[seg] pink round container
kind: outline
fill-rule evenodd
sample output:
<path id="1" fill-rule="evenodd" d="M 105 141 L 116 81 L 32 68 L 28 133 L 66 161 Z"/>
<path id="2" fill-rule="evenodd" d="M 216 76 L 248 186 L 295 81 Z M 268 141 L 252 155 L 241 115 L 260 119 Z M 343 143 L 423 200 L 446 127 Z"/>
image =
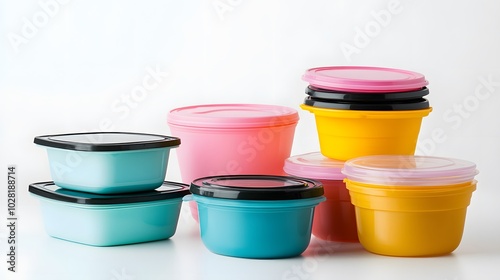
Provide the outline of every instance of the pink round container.
<path id="1" fill-rule="evenodd" d="M 328 67 L 319 67 L 308 69 L 302 78 L 312 86 L 323 89 L 343 91 L 347 92 L 370 93 L 377 93 L 400 92 L 418 90 L 428 85 L 423 74 L 406 70 L 390 68 L 363 66 L 330 66 Z"/>
<path id="2" fill-rule="evenodd" d="M 171 110 L 168 116 L 168 123 L 172 134 L 182 139 L 182 144 L 176 151 L 180 167 L 182 179 L 185 183 L 190 183 L 195 179 L 206 176 L 247 174 L 284 175 L 283 166 L 285 159 L 290 156 L 296 125 L 299 119 L 297 111 L 289 107 L 271 105 L 251 104 L 209 104 L 184 107 Z M 191 211 L 194 218 L 199 219 L 195 202 L 190 202 Z"/>
<path id="3" fill-rule="evenodd" d="M 355 209 L 351 201 L 349 193 L 343 181 L 345 177 L 341 172 L 344 165 L 343 161 L 328 158 L 324 156 L 319 152 L 314 152 L 288 158 L 285 162 L 284 170 L 287 174 L 300 177 L 318 180 L 323 184 L 326 201 L 322 202 L 316 207 L 313 220 L 312 234 L 318 238 L 329 241 L 352 242 L 359 242 L 357 232 L 355 213 Z"/>

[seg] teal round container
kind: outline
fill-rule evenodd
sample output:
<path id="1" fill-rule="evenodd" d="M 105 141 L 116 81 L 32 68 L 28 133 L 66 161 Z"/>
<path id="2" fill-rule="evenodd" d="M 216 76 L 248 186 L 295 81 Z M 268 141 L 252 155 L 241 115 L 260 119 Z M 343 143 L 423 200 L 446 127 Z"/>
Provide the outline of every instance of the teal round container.
<path id="1" fill-rule="evenodd" d="M 313 180 L 283 176 L 249 175 L 229 175 L 227 176 L 214 176 L 201 178 L 193 181 L 190 189 L 198 206 L 201 237 L 204 244 L 209 250 L 217 254 L 236 257 L 265 259 L 276 258 L 285 258 L 297 256 L 304 252 L 308 245 L 311 237 L 312 222 L 315 206 L 325 200 L 321 183 Z"/>

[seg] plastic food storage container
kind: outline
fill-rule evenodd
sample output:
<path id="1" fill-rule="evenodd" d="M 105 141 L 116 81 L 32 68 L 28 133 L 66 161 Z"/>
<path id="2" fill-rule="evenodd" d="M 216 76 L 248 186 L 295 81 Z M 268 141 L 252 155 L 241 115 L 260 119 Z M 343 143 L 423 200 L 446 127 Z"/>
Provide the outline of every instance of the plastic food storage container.
<path id="1" fill-rule="evenodd" d="M 340 172 L 344 165 L 343 161 L 336 160 L 327 158 L 319 152 L 314 152 L 301 155 L 297 155 L 289 158 L 285 161 L 284 170 L 287 174 L 295 176 L 313 179 L 320 181 L 323 185 L 326 201 L 322 202 L 316 207 L 313 221 L 312 234 L 318 238 L 329 241 L 348 242 L 358 242 L 358 238 L 356 224 L 355 211 L 350 198 L 349 193 L 343 181 L 346 177 Z"/>
<path id="2" fill-rule="evenodd" d="M 208 104 L 178 108 L 171 111 L 168 116 L 168 123 L 172 134 L 181 138 L 183 143 L 176 152 L 180 167 L 182 179 L 185 183 L 191 183 L 194 179 L 207 176 L 235 174 L 253 174 L 284 175 L 283 168 L 284 160 L 290 156 L 296 126 L 299 119 L 297 110 L 283 106 L 252 104 Z M 197 220 L 196 204 L 192 201 L 190 204 L 193 217 Z"/>
<path id="3" fill-rule="evenodd" d="M 29 192 L 39 199 L 46 232 L 53 237 L 84 244 L 96 246 L 107 246 L 120 245 L 166 239 L 171 238 L 175 234 L 183 196 L 189 194 L 189 185 L 171 182 L 164 182 L 162 186 L 155 190 L 136 193 L 108 195 L 81 192 L 60 188 L 52 182 L 42 182 L 29 185 Z"/>
<path id="4" fill-rule="evenodd" d="M 475 176 L 478 172 L 474 163 L 457 159 L 421 156 L 385 156 L 381 155 L 356 158 L 346 162 L 343 171 L 347 178 L 346 183 L 353 203 L 355 207 L 359 240 L 368 251 L 378 254 L 396 256 L 430 256 L 448 254 L 455 250 L 461 242 L 467 210 L 473 192 L 476 188 Z"/>
<path id="5" fill-rule="evenodd" d="M 422 74 L 404 70 L 388 68 L 359 66 L 333 66 L 308 69 L 302 78 L 310 84 L 307 91 L 308 96 L 301 108 L 314 114 L 319 138 L 321 153 L 330 158 L 341 160 L 346 160 L 361 156 L 383 154 L 395 154 L 410 155 L 414 154 L 422 119 L 430 113 L 432 109 L 424 96 L 428 94 L 427 82 Z"/>
<path id="6" fill-rule="evenodd" d="M 302 104 L 300 108 L 313 112 L 315 116 L 321 152 L 324 155 L 330 158 L 341 160 L 346 160 L 362 156 L 382 154 L 391 154 L 410 155 L 414 154 L 420 130 L 422 118 L 426 116 L 431 112 L 431 108 L 419 110 L 383 111 L 340 110 L 320 108 L 310 106 Z"/>
<path id="7" fill-rule="evenodd" d="M 56 185 L 69 189 L 94 193 L 107 194 L 153 190 L 162 185 L 165 178 L 170 149 L 180 146 L 180 139 L 175 137 L 140 133 L 118 132 L 91 132 L 89 133 L 80 133 L 49 135 L 35 137 L 34 143 L 47 147 L 50 169 L 52 178 Z"/>
<path id="8" fill-rule="evenodd" d="M 282 176 L 250 175 L 228 175 L 207 177 L 194 180 L 191 185 L 190 189 L 193 194 L 193 198 L 198 204 L 201 238 L 206 247 L 211 251 L 218 254 L 236 257 L 251 258 L 284 258 L 300 255 L 307 247 L 310 241 L 312 221 L 315 206 L 324 200 L 322 183 L 313 180 Z"/>

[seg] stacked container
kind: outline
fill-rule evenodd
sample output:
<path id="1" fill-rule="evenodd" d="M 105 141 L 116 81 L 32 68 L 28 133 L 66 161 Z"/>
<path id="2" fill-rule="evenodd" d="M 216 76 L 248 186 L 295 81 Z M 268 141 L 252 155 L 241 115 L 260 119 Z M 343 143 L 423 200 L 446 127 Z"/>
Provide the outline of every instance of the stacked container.
<path id="1" fill-rule="evenodd" d="M 312 112 L 315 116 L 321 152 L 325 156 L 339 160 L 346 160 L 365 155 L 388 154 L 399 154 L 410 155 L 414 154 L 422 119 L 431 112 L 428 101 L 423 97 L 429 93 L 426 87 L 428 83 L 422 74 L 404 70 L 374 67 L 339 66 L 314 68 L 308 70 L 302 78 L 310 84 L 306 91 L 308 95 L 300 108 Z"/>
<path id="2" fill-rule="evenodd" d="M 453 251 L 460 242 L 464 225 L 466 209 L 476 185 L 473 177 L 478 173 L 473 163 L 454 159 L 414 156 L 422 119 L 432 111 L 425 97 L 430 92 L 426 87 L 428 83 L 422 74 L 404 70 L 374 67 L 336 66 L 308 69 L 302 78 L 310 84 L 306 90 L 307 96 L 300 108 L 314 113 L 319 139 L 321 154 L 328 158 L 314 163 L 304 159 L 311 155 L 304 155 L 289 159 L 284 168 L 291 174 L 309 178 L 318 178 L 318 168 L 333 164 L 342 165 L 342 173 L 354 207 L 359 241 L 369 252 L 395 256 L 423 256 L 447 254 Z M 317 231 L 316 236 L 328 240 L 342 241 L 332 237 L 343 228 L 349 228 L 351 220 L 338 221 L 339 210 L 325 205 L 334 200 L 328 196 L 329 188 L 335 189 L 340 186 L 325 184 L 326 201 L 319 205 L 317 209 L 326 209 L 315 221 L 323 221 L 323 229 L 328 229 L 328 233 Z M 323 179 L 338 173 L 330 171 Z"/>
<path id="3" fill-rule="evenodd" d="M 53 182 L 34 183 L 29 186 L 29 191 L 40 200 L 46 230 L 51 236 L 88 245 L 107 246 L 143 242 L 170 238 L 175 233 L 183 196 L 189 194 L 188 185 L 164 181 L 170 150 L 180 145 L 180 138 L 140 133 L 104 132 L 102 133 L 78 133 L 40 136 L 35 138 L 34 143 L 47 147 L 50 169 Z"/>

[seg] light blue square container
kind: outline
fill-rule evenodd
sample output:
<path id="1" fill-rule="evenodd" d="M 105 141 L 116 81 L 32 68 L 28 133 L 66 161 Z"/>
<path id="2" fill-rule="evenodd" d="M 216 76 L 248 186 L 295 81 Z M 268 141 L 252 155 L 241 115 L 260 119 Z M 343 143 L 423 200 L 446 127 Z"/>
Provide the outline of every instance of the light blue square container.
<path id="1" fill-rule="evenodd" d="M 165 178 L 170 149 L 180 146 L 180 139 L 175 137 L 140 133 L 116 132 L 99 132 L 95 133 L 82 133 L 36 136 L 34 142 L 39 145 L 46 146 L 52 179 L 56 185 L 69 189 L 102 194 L 107 194 L 133 192 L 151 190 L 155 189 L 161 185 Z"/>
<path id="2" fill-rule="evenodd" d="M 183 197 L 189 193 L 188 185 L 171 182 L 164 182 L 162 186 L 155 190 L 137 193 L 108 195 L 86 193 L 60 188 L 52 182 L 42 182 L 29 185 L 29 192 L 40 200 L 41 211 L 46 231 L 50 236 L 78 243 L 95 246 L 111 246 L 145 242 L 167 239 L 173 236 L 176 230 Z"/>

